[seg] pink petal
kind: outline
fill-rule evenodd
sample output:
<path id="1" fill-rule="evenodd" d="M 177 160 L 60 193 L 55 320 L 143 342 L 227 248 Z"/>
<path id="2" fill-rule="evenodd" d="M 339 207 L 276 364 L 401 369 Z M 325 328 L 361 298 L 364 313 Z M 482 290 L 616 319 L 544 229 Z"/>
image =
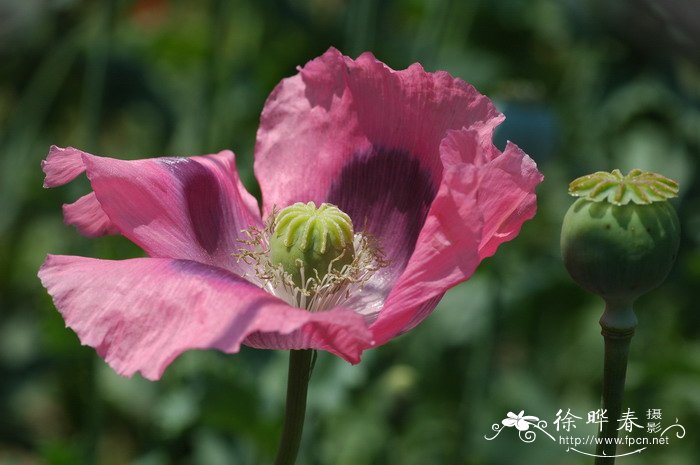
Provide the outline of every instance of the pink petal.
<path id="1" fill-rule="evenodd" d="M 442 164 L 439 151 L 440 143 L 449 130 L 470 127 L 477 131 L 489 134 L 502 118 L 490 101 L 465 82 L 443 72 L 427 73 L 418 63 L 403 71 L 394 71 L 367 52 L 354 61 L 334 49 L 330 49 L 322 56 L 308 63 L 297 75 L 282 81 L 270 95 L 263 111 L 257 137 L 255 171 L 263 192 L 264 211 L 269 212 L 273 206 L 284 207 L 296 201 L 330 202 L 338 206 L 351 216 L 356 227 L 379 238 L 391 263 L 381 274 L 364 296 L 363 308 L 379 307 L 408 262 L 442 178 Z"/>
<path id="2" fill-rule="evenodd" d="M 470 277 L 482 259 L 494 254 L 498 245 L 515 237 L 523 223 L 534 216 L 536 209 L 535 187 L 543 179 L 532 160 L 512 143 L 501 153 L 492 145 L 490 134 L 472 129 L 464 129 L 456 133 L 452 132 L 441 147 L 444 165 L 444 174 L 440 189 L 433 203 L 408 265 L 392 290 L 372 327 L 376 344 L 382 344 L 395 336 L 413 328 L 432 312 L 439 299 L 447 290 Z"/>
<path id="3" fill-rule="evenodd" d="M 112 223 L 108 216 L 106 215 L 96 197 L 94 192 L 90 192 L 73 203 L 69 204 L 63 206 L 64 219 L 67 224 L 74 225 L 83 236 L 90 237 L 97 237 L 105 235 L 119 234 L 119 230 Z"/>
<path id="4" fill-rule="evenodd" d="M 516 237 L 525 221 L 534 217 L 537 210 L 535 188 L 543 180 L 543 176 L 537 169 L 535 162 L 531 159 L 516 145 L 508 142 L 504 152 L 482 168 L 482 176 L 480 182 L 480 199 L 479 206 L 484 215 L 485 224 L 480 247 L 480 255 L 481 259 L 491 256 L 495 253 L 499 245 Z"/>
<path id="5" fill-rule="evenodd" d="M 118 234 L 119 230 L 111 221 L 102 208 L 102 207 L 92 191 L 71 204 L 63 205 L 64 219 L 66 224 L 74 225 L 80 233 L 88 237 L 95 237 L 112 234 Z M 46 175 L 43 187 L 54 187 L 66 184 L 85 171 L 85 166 L 83 159 L 84 152 L 71 147 L 63 148 L 52 145 L 46 159 L 42 161 L 41 166 Z"/>
<path id="6" fill-rule="evenodd" d="M 69 182 L 82 173 L 85 169 L 82 159 L 82 152 L 71 147 L 65 148 L 61 148 L 54 145 L 50 149 L 47 158 L 41 162 L 42 169 L 46 175 L 44 183 L 44 187 L 54 187 L 63 185 Z"/>
<path id="7" fill-rule="evenodd" d="M 381 344 L 415 326 L 431 312 L 448 289 L 471 276 L 479 262 L 478 249 L 483 221 L 477 202 L 478 173 L 475 167 L 464 165 L 445 170 L 443 184 L 432 204 L 430 212 L 419 237 L 413 255 L 403 273 L 392 290 L 372 327 L 376 343 Z"/>
<path id="8" fill-rule="evenodd" d="M 240 247 L 241 230 L 253 225 L 258 226 L 262 224 L 255 199 L 245 190 L 237 174 L 234 155 L 230 150 L 207 156 L 184 158 L 162 158 L 127 161 L 95 156 L 75 149 L 62 149 L 53 146 L 44 165 L 48 185 L 56 185 L 57 181 L 67 182 L 81 172 L 76 167 L 79 158 L 95 192 L 64 208 L 66 222 L 73 224 L 83 233 L 89 236 L 118 231 L 141 247 L 151 256 L 187 259 L 224 267 L 239 272 L 243 271 L 232 256 Z M 61 174 L 60 169 L 67 169 L 70 176 Z"/>
<path id="9" fill-rule="evenodd" d="M 261 345 L 266 348 L 316 348 L 330 351 L 356 364 L 359 354 L 370 344 L 370 335 L 362 317 L 349 310 L 339 309 L 318 313 L 313 313 L 291 307 L 228 271 L 191 261 L 150 258 L 110 261 L 78 257 L 49 255 L 38 275 L 67 323 L 77 334 L 83 344 L 92 346 L 120 374 L 130 376 L 139 371 L 148 379 L 158 379 L 169 364 L 184 351 L 192 349 L 216 349 L 229 353 L 237 352 L 246 338 L 254 334 L 257 342 L 268 338 L 270 345 Z"/>
<path id="10" fill-rule="evenodd" d="M 394 71 L 367 52 L 354 61 L 332 48 L 323 55 L 304 66 L 297 75 L 282 81 L 270 95 L 263 110 L 257 138 L 255 169 L 264 196 L 264 212 L 269 212 L 273 206 L 283 207 L 296 201 L 305 200 L 323 201 L 335 180 L 346 166 L 355 159 L 374 155 L 378 152 L 414 157 L 438 184 L 441 170 L 438 148 L 447 130 L 473 126 L 493 128 L 503 119 L 492 103 L 468 84 L 444 72 L 428 73 L 417 63 L 405 70 Z"/>
<path id="11" fill-rule="evenodd" d="M 441 153 L 444 163 L 449 166 L 474 165 L 479 167 L 479 209 L 484 217 L 484 228 L 479 248 L 482 259 L 494 254 L 498 245 L 511 239 L 517 235 L 524 221 L 533 217 L 536 211 L 536 201 L 535 188 L 544 179 L 534 162 L 517 146 L 509 142 L 502 154 L 491 142 L 491 134 L 464 129 L 459 131 L 451 131 L 441 145 Z"/>

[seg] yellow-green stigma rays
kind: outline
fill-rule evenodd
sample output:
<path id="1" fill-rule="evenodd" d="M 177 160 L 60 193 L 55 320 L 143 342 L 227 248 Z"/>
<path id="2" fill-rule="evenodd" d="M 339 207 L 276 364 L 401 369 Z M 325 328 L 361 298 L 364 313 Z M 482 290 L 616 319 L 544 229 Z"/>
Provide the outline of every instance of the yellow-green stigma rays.
<path id="1" fill-rule="evenodd" d="M 250 265 L 255 274 L 247 277 L 267 291 L 294 306 L 314 311 L 328 310 L 344 303 L 354 294 L 361 291 L 364 284 L 380 269 L 388 264 L 376 239 L 366 233 L 354 233 L 352 219 L 335 205 L 323 203 L 317 208 L 314 202 L 296 203 L 270 215 L 263 230 L 252 228 L 244 231 L 249 238 L 242 243 L 246 245 L 234 256 Z"/>
<path id="2" fill-rule="evenodd" d="M 634 169 L 624 176 L 618 168 L 609 173 L 601 171 L 578 178 L 571 182 L 569 188 L 569 194 L 576 197 L 582 197 L 595 202 L 606 201 L 614 205 L 625 205 L 631 202 L 640 205 L 645 205 L 666 200 L 677 196 L 679 188 L 677 182 L 656 173 Z"/>

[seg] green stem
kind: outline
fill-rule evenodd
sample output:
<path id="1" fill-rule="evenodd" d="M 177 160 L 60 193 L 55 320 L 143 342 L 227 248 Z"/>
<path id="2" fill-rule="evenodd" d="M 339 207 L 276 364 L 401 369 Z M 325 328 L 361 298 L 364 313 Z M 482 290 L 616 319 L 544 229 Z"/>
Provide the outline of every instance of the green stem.
<path id="1" fill-rule="evenodd" d="M 288 375 L 287 394 L 284 423 L 275 465 L 291 465 L 295 463 L 301 440 L 305 416 L 308 383 L 310 379 L 313 350 L 291 350 Z"/>
<path id="2" fill-rule="evenodd" d="M 594 465 L 614 465 L 615 461 L 616 447 L 615 441 L 618 436 L 618 420 L 621 416 L 628 357 L 631 339 L 634 333 L 637 322 L 630 302 L 614 302 L 608 301 L 603 315 L 600 322 L 605 343 L 602 400 L 602 407 L 606 412 L 607 420 L 598 436 L 602 440 L 597 446 L 595 455 L 604 457 L 596 457 Z"/>

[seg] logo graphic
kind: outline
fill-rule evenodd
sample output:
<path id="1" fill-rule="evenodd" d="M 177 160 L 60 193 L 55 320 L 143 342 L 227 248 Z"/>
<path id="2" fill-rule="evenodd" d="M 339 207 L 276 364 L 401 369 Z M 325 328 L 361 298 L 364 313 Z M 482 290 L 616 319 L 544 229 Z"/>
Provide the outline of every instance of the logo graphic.
<path id="1" fill-rule="evenodd" d="M 550 440 L 557 444 L 566 446 L 566 452 L 574 452 L 585 456 L 600 457 L 604 456 L 579 450 L 580 446 L 594 446 L 613 443 L 629 447 L 635 450 L 618 454 L 613 457 L 621 457 L 640 453 L 652 445 L 668 445 L 674 432 L 677 439 L 682 439 L 686 433 L 685 427 L 676 418 L 674 423 L 666 426 L 662 425 L 662 409 L 647 409 L 646 414 L 646 424 L 638 417 L 634 411 L 628 408 L 617 421 L 617 429 L 622 436 L 615 438 L 601 438 L 594 434 L 574 434 L 579 424 L 583 422 L 584 417 L 576 415 L 569 409 L 559 409 L 550 427 L 552 432 L 547 431 L 549 423 L 536 416 L 526 415 L 523 409 L 517 414 L 509 411 L 504 419 L 499 423 L 494 423 L 491 428 L 494 433 L 492 436 L 484 435 L 485 439 L 491 441 L 495 439 L 505 430 L 513 428 L 518 431 L 518 435 L 521 441 L 528 444 L 535 442 L 540 432 Z M 596 432 L 602 431 L 603 424 L 608 422 L 607 412 L 604 408 L 587 412 L 585 425 L 594 425 Z"/>
<path id="2" fill-rule="evenodd" d="M 500 424 L 495 422 L 492 426 L 492 430 L 496 432 L 492 437 L 484 437 L 488 440 L 493 440 L 500 434 L 503 429 L 507 428 L 514 427 L 518 430 L 518 434 L 521 440 L 526 443 L 531 443 L 536 440 L 537 434 L 534 430 L 530 430 L 530 425 L 547 435 L 554 441 L 557 440 L 544 429 L 547 427 L 547 422 L 535 416 L 525 416 L 522 409 L 517 415 L 512 412 L 507 412 L 507 417 L 502 420 Z"/>

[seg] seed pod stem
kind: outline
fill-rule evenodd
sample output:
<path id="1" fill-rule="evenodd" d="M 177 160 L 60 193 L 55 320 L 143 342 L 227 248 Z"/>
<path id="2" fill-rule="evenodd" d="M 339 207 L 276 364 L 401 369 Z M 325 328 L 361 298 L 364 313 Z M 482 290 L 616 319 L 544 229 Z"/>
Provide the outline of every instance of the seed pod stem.
<path id="1" fill-rule="evenodd" d="M 600 440 L 597 446 L 595 465 L 615 465 L 616 441 L 618 434 L 618 420 L 621 416 L 628 357 L 631 340 L 637 324 L 637 320 L 631 303 L 619 302 L 608 300 L 603 314 L 600 320 L 601 330 L 604 340 L 604 363 L 602 397 L 602 407 L 606 413 L 608 420 L 603 426 L 598 436 Z"/>

